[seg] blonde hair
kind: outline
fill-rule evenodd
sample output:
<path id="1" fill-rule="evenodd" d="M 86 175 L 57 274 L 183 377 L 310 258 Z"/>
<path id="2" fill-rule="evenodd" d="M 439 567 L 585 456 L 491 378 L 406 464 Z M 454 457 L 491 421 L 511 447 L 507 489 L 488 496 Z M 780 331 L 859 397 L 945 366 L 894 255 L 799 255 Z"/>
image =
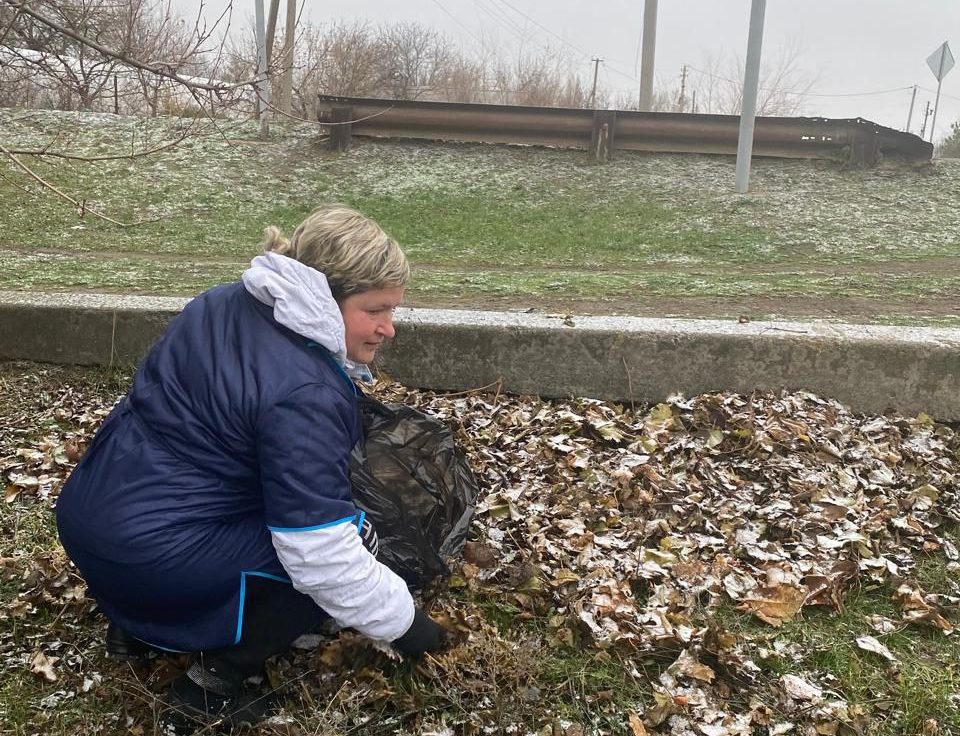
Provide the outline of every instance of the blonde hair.
<path id="1" fill-rule="evenodd" d="M 349 207 L 334 204 L 320 207 L 310 214 L 294 231 L 289 240 L 284 238 L 279 228 L 271 226 L 264 230 L 263 249 L 293 258 L 323 273 L 327 278 L 333 297 L 338 301 L 350 295 L 376 288 L 387 288 L 406 285 L 410 277 L 410 269 L 406 257 L 397 242 L 383 231 L 377 223 Z"/>

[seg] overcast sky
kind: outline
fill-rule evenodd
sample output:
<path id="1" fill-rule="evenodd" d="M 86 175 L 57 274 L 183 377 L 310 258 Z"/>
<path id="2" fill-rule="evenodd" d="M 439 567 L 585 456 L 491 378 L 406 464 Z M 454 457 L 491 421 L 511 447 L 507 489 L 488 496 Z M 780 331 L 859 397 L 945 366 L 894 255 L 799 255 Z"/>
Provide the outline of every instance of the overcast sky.
<path id="1" fill-rule="evenodd" d="M 862 117 L 896 129 L 906 128 L 913 85 L 919 85 L 911 127 L 912 132 L 919 132 L 926 103 L 934 104 L 937 82 L 925 59 L 946 40 L 960 61 L 960 0 L 767 0 L 763 54 L 770 61 L 791 48 L 798 50 L 797 68 L 816 83 L 804 99 L 802 114 L 839 118 Z M 337 19 L 361 19 L 375 24 L 409 20 L 443 31 L 468 50 L 477 46 L 479 39 L 491 40 L 515 52 L 520 37 L 528 47 L 563 44 L 574 60 L 583 64 L 585 79 L 592 73 L 592 55 L 606 59 L 600 68 L 600 83 L 611 91 L 637 93 L 638 53 L 645 0 L 567 0 L 351 0 L 347 3 L 304 0 L 307 18 L 314 24 Z M 677 87 L 684 64 L 696 75 L 712 57 L 745 57 L 751 0 L 659 0 L 656 68 L 658 85 Z M 938 139 L 960 118 L 960 67 L 944 77 L 937 123 Z M 234 23 L 244 23 L 253 14 L 254 0 L 234 0 Z M 209 0 L 208 15 L 227 4 L 224 0 Z M 193 4 L 181 0 L 181 7 Z"/>

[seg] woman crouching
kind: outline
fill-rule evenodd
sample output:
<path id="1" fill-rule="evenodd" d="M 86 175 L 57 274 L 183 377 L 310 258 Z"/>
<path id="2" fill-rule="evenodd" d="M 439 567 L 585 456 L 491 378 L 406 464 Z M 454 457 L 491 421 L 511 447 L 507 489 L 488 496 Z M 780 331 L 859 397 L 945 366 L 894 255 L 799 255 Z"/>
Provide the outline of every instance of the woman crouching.
<path id="1" fill-rule="evenodd" d="M 64 487 L 56 509 L 61 540 L 109 621 L 107 647 L 111 656 L 138 656 L 152 648 L 194 653 L 191 666 L 174 681 L 166 697 L 173 710 L 203 719 L 220 717 L 231 723 L 256 721 L 268 712 L 267 701 L 242 686 L 245 679 L 262 671 L 265 660 L 329 618 L 413 657 L 445 647 L 445 630 L 416 607 L 404 581 L 376 560 L 377 536 L 351 498 L 348 455 L 363 431 L 354 379 L 370 379 L 368 367 L 382 342 L 394 336 L 392 319 L 409 279 L 409 266 L 399 246 L 372 221 L 344 206 L 326 206 L 312 213 L 286 241 L 275 227 L 267 229 L 264 254 L 255 258 L 240 282 L 217 287 L 195 298 L 169 326 L 138 369 L 131 390 L 108 417 Z"/>

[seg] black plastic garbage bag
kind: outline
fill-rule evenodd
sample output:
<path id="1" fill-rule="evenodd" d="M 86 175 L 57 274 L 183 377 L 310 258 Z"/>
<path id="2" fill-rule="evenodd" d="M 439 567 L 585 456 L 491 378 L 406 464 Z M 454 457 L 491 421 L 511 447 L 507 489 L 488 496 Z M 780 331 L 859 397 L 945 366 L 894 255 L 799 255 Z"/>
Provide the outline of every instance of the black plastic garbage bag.
<path id="1" fill-rule="evenodd" d="M 418 588 L 450 572 L 444 558 L 460 555 L 476 505 L 478 486 L 464 455 L 456 445 L 452 432 L 445 424 L 410 407 L 382 403 L 368 397 L 360 397 L 366 439 L 354 449 L 351 458 L 351 479 L 354 500 L 373 523 L 379 538 L 379 560 L 403 578 L 410 587 Z"/>

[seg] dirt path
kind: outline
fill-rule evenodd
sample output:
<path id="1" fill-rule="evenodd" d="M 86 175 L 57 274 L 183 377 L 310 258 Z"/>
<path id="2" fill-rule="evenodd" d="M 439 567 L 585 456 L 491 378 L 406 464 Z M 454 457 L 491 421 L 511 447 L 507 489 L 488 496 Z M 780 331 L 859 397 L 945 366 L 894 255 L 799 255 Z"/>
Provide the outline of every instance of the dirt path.
<path id="1" fill-rule="evenodd" d="M 432 296 L 416 293 L 416 272 L 471 274 L 570 272 L 578 270 L 577 265 L 489 267 L 466 263 L 448 266 L 415 264 L 413 288 L 406 301 L 410 306 L 511 311 L 533 311 L 550 314 L 613 315 L 732 319 L 819 319 L 839 322 L 908 324 L 915 319 L 918 324 L 946 324 L 960 326 L 960 296 L 930 296 L 919 298 L 892 298 L 883 296 L 825 297 L 773 297 L 755 296 L 733 297 L 683 297 L 635 295 L 611 297 L 567 298 L 560 292 L 539 296 L 489 296 L 480 294 Z M 960 273 L 959 256 L 935 256 L 923 259 L 837 265 L 812 264 L 802 259 L 789 263 L 736 265 L 736 274 L 749 275 L 807 274 L 811 276 L 850 275 L 897 275 L 918 278 L 942 278 L 944 274 Z M 153 254 L 134 251 L 89 253 L 57 249 L 30 249 L 32 253 L 78 256 L 106 261 L 129 260 L 144 264 L 201 264 L 242 268 L 248 263 L 246 259 L 189 254 Z M 613 270 L 589 269 L 594 273 L 628 276 L 639 273 L 683 273 L 694 276 L 705 271 L 709 266 L 660 263 Z M 89 288 L 76 291 L 102 292 L 123 290 Z M 25 254 L 28 248 L 11 248 Z M 184 295 L 171 289 L 171 294 Z"/>
<path id="2" fill-rule="evenodd" d="M 736 319 L 819 319 L 837 322 L 862 323 L 908 323 L 915 317 L 919 323 L 948 321 L 960 319 L 960 298 L 928 298 L 921 300 L 784 297 L 703 298 L 643 297 L 624 298 L 566 299 L 555 297 L 483 297 L 473 295 L 457 299 L 413 296 L 407 301 L 407 306 L 510 311 L 530 311 L 539 313 L 573 315 L 625 315 L 643 317 L 662 317 Z"/>
<path id="3" fill-rule="evenodd" d="M 843 264 L 831 264 L 800 258 L 764 264 L 736 262 L 737 272 L 746 275 L 808 274 L 817 276 L 866 274 L 875 275 L 887 275 L 940 276 L 945 273 L 960 273 L 960 254 L 892 260 L 865 261 Z M 108 251 L 81 251 L 64 248 L 34 248 L 24 245 L 0 244 L 0 249 L 29 254 L 95 257 L 104 260 L 122 259 L 131 261 L 174 263 L 178 262 L 220 265 L 244 265 L 249 262 L 248 258 L 238 256 L 183 253 L 152 253 L 128 250 Z M 574 272 L 582 269 L 582 263 L 525 264 L 511 265 L 471 263 L 467 260 L 448 263 L 414 263 L 414 270 L 429 273 L 442 273 L 452 271 L 459 273 L 531 273 Z M 665 262 L 644 263 L 634 262 L 618 268 L 590 265 L 589 272 L 610 275 L 628 275 L 638 273 L 699 273 L 717 268 L 715 264 L 705 263 L 684 264 Z M 725 267 L 732 262 L 720 260 Z"/>

